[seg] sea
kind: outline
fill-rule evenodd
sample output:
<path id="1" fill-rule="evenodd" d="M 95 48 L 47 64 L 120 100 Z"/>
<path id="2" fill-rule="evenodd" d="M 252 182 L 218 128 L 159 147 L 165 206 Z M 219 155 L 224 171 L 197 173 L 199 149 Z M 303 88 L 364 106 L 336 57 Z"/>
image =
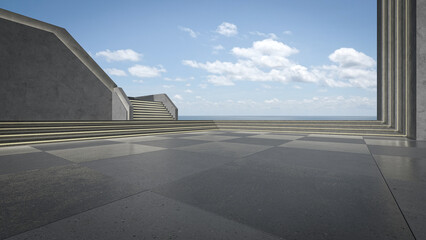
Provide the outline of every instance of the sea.
<path id="1" fill-rule="evenodd" d="M 225 115 L 219 116 L 221 115 L 207 116 L 188 116 L 182 115 L 184 116 L 178 116 L 179 120 L 377 120 L 377 116 L 237 116 Z"/>

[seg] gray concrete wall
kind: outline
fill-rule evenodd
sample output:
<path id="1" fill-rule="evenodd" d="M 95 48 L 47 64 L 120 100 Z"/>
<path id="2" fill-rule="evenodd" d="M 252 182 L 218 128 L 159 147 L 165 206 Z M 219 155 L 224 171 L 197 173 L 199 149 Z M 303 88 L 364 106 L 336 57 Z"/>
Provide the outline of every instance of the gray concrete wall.
<path id="1" fill-rule="evenodd" d="M 416 58 L 416 85 L 417 90 L 416 95 L 416 122 L 417 120 L 416 129 L 416 135 L 418 140 L 426 140 L 426 0 L 417 0 L 416 19 L 416 47 L 417 51 Z"/>
<path id="2" fill-rule="evenodd" d="M 76 41 L 71 36 L 65 29 L 33 19 L 1 9 L 0 10 L 0 107 L 1 111 L 0 120 L 13 121 L 52 120 L 101 120 L 122 119 L 127 117 L 128 113 L 121 111 L 125 108 L 123 101 L 112 100 L 118 96 L 113 89 L 117 86 Z"/>
<path id="3" fill-rule="evenodd" d="M 158 101 L 163 103 L 171 115 L 173 116 L 174 120 L 178 120 L 178 109 L 167 95 L 167 94 L 162 93 L 164 94 L 159 94 L 143 96 L 135 97 L 134 98 L 138 100 L 151 101 Z"/>
<path id="4" fill-rule="evenodd" d="M 133 109 L 132 111 L 132 106 L 127 96 L 121 88 L 117 87 L 113 89 L 115 90 L 114 91 L 112 99 L 112 120 L 131 120 L 133 119 L 132 115 Z"/>

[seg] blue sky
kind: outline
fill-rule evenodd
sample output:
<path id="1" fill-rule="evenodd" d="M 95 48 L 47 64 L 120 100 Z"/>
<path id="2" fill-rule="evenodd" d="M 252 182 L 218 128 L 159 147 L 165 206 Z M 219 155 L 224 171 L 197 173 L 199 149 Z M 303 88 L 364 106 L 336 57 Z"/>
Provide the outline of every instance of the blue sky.
<path id="1" fill-rule="evenodd" d="M 180 115 L 289 115 L 302 116 L 309 115 L 376 116 L 376 0 L 284 0 L 206 1 L 202 0 L 186 1 L 127 1 L 105 1 L 1 0 L 0 7 L 8 10 L 65 28 L 125 92 L 130 96 L 139 96 L 160 93 L 167 93 L 179 108 Z"/>

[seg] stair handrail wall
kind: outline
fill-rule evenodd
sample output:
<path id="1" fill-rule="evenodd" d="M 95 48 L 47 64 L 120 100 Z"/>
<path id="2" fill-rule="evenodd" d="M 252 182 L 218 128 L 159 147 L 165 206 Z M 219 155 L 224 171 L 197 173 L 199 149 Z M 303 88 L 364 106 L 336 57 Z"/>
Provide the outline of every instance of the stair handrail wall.
<path id="1" fill-rule="evenodd" d="M 155 101 L 162 102 L 168 111 L 172 116 L 174 120 L 178 120 L 178 109 L 176 106 L 168 96 L 167 94 L 163 93 L 159 94 L 150 95 L 134 97 L 131 99 L 146 101 Z"/>

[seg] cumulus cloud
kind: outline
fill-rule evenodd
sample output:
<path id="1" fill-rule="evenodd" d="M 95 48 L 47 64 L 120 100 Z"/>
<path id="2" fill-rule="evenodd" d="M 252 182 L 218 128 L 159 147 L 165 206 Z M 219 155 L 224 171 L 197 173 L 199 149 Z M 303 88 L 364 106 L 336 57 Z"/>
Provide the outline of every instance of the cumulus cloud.
<path id="1" fill-rule="evenodd" d="M 131 67 L 128 70 L 131 75 L 134 76 L 142 78 L 150 78 L 162 76 L 161 75 L 162 72 L 166 72 L 166 70 L 160 65 L 157 67 L 153 67 L 141 65 L 135 65 Z"/>
<path id="2" fill-rule="evenodd" d="M 183 100 L 183 97 L 181 95 L 177 94 L 175 96 L 174 94 L 174 99 L 181 100 Z"/>
<path id="3" fill-rule="evenodd" d="M 200 34 L 198 33 L 197 33 L 191 29 L 186 27 L 179 26 L 179 29 L 182 31 L 186 32 L 193 38 L 198 38 L 196 37 Z"/>
<path id="4" fill-rule="evenodd" d="M 225 48 L 221 45 L 217 45 L 212 48 L 215 50 L 222 50 Z"/>
<path id="5" fill-rule="evenodd" d="M 105 72 L 110 75 L 115 76 L 127 76 L 126 72 L 122 70 L 114 68 L 108 68 L 104 70 L 106 71 Z"/>
<path id="6" fill-rule="evenodd" d="M 341 48 L 336 50 L 328 56 L 332 64 L 320 66 L 308 67 L 296 63 L 289 58 L 300 51 L 295 48 L 291 47 L 281 42 L 271 39 L 263 39 L 265 40 L 253 42 L 252 46 L 248 48 L 235 47 L 231 50 L 231 54 L 236 58 L 236 62 L 221 61 L 217 60 L 212 62 L 209 61 L 204 63 L 191 60 L 183 60 L 181 64 L 194 68 L 202 69 L 208 72 L 207 81 L 217 86 L 234 86 L 236 81 L 273 82 L 280 82 L 282 83 L 295 82 L 318 83 L 330 87 L 355 87 L 369 89 L 376 87 L 376 62 L 370 57 L 363 53 L 351 48 Z"/>
<path id="7" fill-rule="evenodd" d="M 260 36 L 266 38 L 274 39 L 274 40 L 278 39 L 277 35 L 273 33 L 265 33 L 257 31 L 253 31 L 255 32 L 250 32 L 251 35 L 255 35 Z"/>
<path id="8" fill-rule="evenodd" d="M 107 62 L 118 61 L 139 61 L 140 59 L 143 55 L 134 51 L 135 50 L 129 49 L 112 51 L 108 49 L 104 50 L 106 51 L 101 51 L 96 53 L 96 56 L 99 56 L 105 58 Z"/>
<path id="9" fill-rule="evenodd" d="M 216 30 L 216 32 L 220 34 L 228 37 L 233 36 L 238 34 L 237 26 L 231 23 L 225 22 L 224 22 L 218 26 Z"/>
<path id="10" fill-rule="evenodd" d="M 317 82 L 315 76 L 305 67 L 291 62 L 287 57 L 298 52 L 298 50 L 290 47 L 281 42 L 270 39 L 254 42 L 251 48 L 243 48 L 235 47 L 230 52 L 238 59 L 237 62 L 226 62 L 218 61 L 202 63 L 191 60 L 183 60 L 182 64 L 195 68 L 203 69 L 213 75 L 208 75 L 208 81 L 214 85 L 227 86 L 234 86 L 234 80 L 256 81 L 263 82 L 272 81 L 283 82 L 283 83 L 292 81 L 301 82 Z"/>
<path id="11" fill-rule="evenodd" d="M 283 34 L 288 35 L 292 35 L 292 32 L 288 30 L 286 31 L 284 31 Z"/>
<path id="12" fill-rule="evenodd" d="M 340 67 L 351 68 L 370 68 L 375 66 L 376 64 L 375 60 L 361 52 L 359 52 L 352 48 L 341 48 L 334 51 L 330 56 L 329 54 L 329 59 L 333 62 L 337 63 Z"/>
<path id="13" fill-rule="evenodd" d="M 186 88 L 185 93 L 193 93 L 193 91 L 189 89 L 187 89 Z"/>

